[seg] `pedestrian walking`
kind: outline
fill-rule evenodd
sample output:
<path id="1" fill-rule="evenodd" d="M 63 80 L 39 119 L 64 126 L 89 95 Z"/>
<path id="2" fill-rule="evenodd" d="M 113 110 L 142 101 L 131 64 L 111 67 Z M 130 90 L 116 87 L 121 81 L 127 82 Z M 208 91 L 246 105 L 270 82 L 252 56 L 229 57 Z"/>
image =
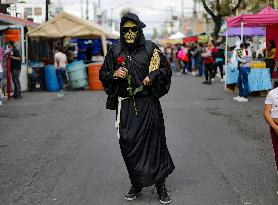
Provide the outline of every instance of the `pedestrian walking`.
<path id="1" fill-rule="evenodd" d="M 276 167 L 277 173 L 278 171 L 278 88 L 275 88 L 269 92 L 265 100 L 264 113 L 264 117 L 267 123 L 269 124 L 270 128 L 270 133 L 272 141 L 273 148 L 275 157 Z"/>
<path id="2" fill-rule="evenodd" d="M 207 47 L 206 52 L 202 54 L 202 57 L 204 57 L 205 69 L 205 78 L 206 80 L 202 83 L 205 84 L 209 84 L 209 86 L 212 82 L 212 81 L 214 74 L 214 69 L 215 55 L 217 51 L 216 46 L 215 48 L 215 43 L 212 39 L 208 44 L 208 49 Z"/>
<path id="3" fill-rule="evenodd" d="M 188 46 L 185 46 L 183 49 L 182 61 L 184 69 L 184 73 L 183 71 L 184 74 L 189 74 L 190 72 L 189 67 L 189 63 L 188 50 Z"/>
<path id="4" fill-rule="evenodd" d="M 103 65 L 100 71 L 100 78 L 108 95 L 106 108 L 117 110 L 117 120 L 115 124 L 117 129 L 120 147 L 129 175 L 131 183 L 131 188 L 124 198 L 127 200 L 134 200 L 141 192 L 143 187 L 147 187 L 155 184 L 159 198 L 161 203 L 168 204 L 171 200 L 165 185 L 166 179 L 174 170 L 174 165 L 166 144 L 164 120 L 159 98 L 169 92 L 172 72 L 169 64 L 157 45 L 150 41 L 145 40 L 143 29 L 146 25 L 140 21 L 137 14 L 129 13 L 122 17 L 120 27 L 120 41 L 118 45 L 114 45 L 108 52 Z"/>
<path id="5" fill-rule="evenodd" d="M 222 43 L 217 43 L 216 45 L 217 51 L 215 55 L 215 63 L 213 67 L 214 67 L 214 78 L 216 77 L 217 71 L 219 67 L 221 79 L 221 82 L 224 82 L 224 69 L 225 55 L 224 44 Z"/>
<path id="6" fill-rule="evenodd" d="M 60 47 L 56 47 L 55 50 L 54 62 L 56 70 L 57 79 L 58 81 L 59 91 L 57 95 L 59 97 L 63 97 L 64 95 L 64 79 L 66 75 L 66 71 L 67 59 L 66 55 L 62 52 L 62 48 Z"/>
<path id="7" fill-rule="evenodd" d="M 196 68 L 198 72 L 198 76 L 201 77 L 202 77 L 203 73 L 203 59 L 202 55 L 203 49 L 202 50 L 203 44 L 201 43 L 197 43 L 197 47 L 192 54 L 194 56 L 195 62 L 195 68 Z"/>
<path id="8" fill-rule="evenodd" d="M 182 74 L 183 72 L 183 67 L 182 58 L 183 54 L 184 50 L 183 52 L 183 47 L 179 45 L 177 48 L 176 56 L 174 57 L 176 57 L 176 61 L 177 67 L 179 73 L 177 74 Z"/>
<path id="9" fill-rule="evenodd" d="M 20 52 L 16 47 L 13 41 L 9 41 L 8 44 L 8 48 L 11 49 L 11 57 L 10 55 L 11 63 L 11 71 L 12 79 L 14 86 L 14 91 L 13 98 L 17 100 L 22 98 L 21 91 L 21 84 L 19 79 L 21 70 L 21 57 Z"/>
<path id="10" fill-rule="evenodd" d="M 248 44 L 246 43 L 242 43 L 241 42 L 239 51 L 237 51 L 237 58 L 239 63 L 238 67 L 239 71 L 238 81 L 237 85 L 238 85 L 239 96 L 233 98 L 237 101 L 240 102 L 248 102 L 249 87 L 248 80 L 248 76 L 250 72 L 250 63 L 252 60 L 252 54 L 250 50 L 248 48 Z"/>
<path id="11" fill-rule="evenodd" d="M 191 43 L 189 46 L 188 50 L 187 54 L 188 52 L 188 74 L 191 75 L 192 73 L 192 69 L 194 65 L 194 61 L 192 53 L 196 50 L 195 49 L 194 44 Z"/>

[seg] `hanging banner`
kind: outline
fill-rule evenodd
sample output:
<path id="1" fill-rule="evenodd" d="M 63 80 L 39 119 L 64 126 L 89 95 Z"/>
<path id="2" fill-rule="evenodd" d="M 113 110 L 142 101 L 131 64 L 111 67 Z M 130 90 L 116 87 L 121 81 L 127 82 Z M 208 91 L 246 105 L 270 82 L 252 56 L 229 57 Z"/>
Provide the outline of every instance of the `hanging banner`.
<path id="1" fill-rule="evenodd" d="M 197 38 L 198 38 L 198 42 L 201 43 L 208 43 L 209 37 L 208 35 L 198 35 Z"/>
<path id="2" fill-rule="evenodd" d="M 20 30 L 18 29 L 7 29 L 9 30 L 5 30 L 4 33 L 4 41 L 7 42 L 9 41 L 20 42 Z"/>

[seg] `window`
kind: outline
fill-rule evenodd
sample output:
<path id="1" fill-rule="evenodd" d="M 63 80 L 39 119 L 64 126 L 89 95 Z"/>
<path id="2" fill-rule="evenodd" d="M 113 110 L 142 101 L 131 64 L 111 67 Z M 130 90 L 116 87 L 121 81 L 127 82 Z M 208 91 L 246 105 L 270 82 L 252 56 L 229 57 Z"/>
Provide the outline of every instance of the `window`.
<path id="1" fill-rule="evenodd" d="M 32 16 L 33 15 L 33 11 L 32 8 L 28 7 L 29 8 L 25 8 L 24 11 L 25 15 L 28 16 Z"/>
<path id="2" fill-rule="evenodd" d="M 37 16 L 41 16 L 42 14 L 42 8 L 40 7 L 35 7 L 34 10 L 34 15 Z"/>

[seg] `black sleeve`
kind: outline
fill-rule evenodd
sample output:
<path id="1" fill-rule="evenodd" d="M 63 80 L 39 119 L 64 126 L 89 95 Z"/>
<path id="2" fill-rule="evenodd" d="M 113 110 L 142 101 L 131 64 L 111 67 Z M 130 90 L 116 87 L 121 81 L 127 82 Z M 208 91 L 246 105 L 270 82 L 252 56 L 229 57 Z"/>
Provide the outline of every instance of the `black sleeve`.
<path id="1" fill-rule="evenodd" d="M 153 71 L 149 73 L 148 77 L 149 77 L 151 81 L 151 85 L 153 90 L 154 95 L 159 98 L 167 94 L 170 88 L 171 82 L 172 71 L 169 64 L 167 60 L 156 44 L 153 44 L 154 49 L 159 49 L 160 63 L 159 69 Z"/>
<path id="2" fill-rule="evenodd" d="M 12 56 L 17 57 L 21 57 L 20 53 L 18 49 L 14 49 L 13 52 Z"/>
<path id="3" fill-rule="evenodd" d="M 116 69 L 116 64 L 115 59 L 113 53 L 113 51 L 115 47 L 111 47 L 108 52 L 106 56 L 103 64 L 99 72 L 99 78 L 102 83 L 104 87 L 104 89 L 108 96 L 115 96 L 117 95 L 118 85 L 118 80 L 113 78 L 113 75 Z"/>

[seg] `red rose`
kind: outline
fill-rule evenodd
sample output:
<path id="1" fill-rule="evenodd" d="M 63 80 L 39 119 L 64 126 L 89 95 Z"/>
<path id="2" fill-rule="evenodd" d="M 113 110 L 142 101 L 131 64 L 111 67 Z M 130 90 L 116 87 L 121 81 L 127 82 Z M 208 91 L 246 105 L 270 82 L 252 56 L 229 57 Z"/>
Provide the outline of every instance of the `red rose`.
<path id="1" fill-rule="evenodd" d="M 125 60 L 123 56 L 121 56 L 117 58 L 117 62 L 118 64 L 122 64 L 124 61 Z"/>

